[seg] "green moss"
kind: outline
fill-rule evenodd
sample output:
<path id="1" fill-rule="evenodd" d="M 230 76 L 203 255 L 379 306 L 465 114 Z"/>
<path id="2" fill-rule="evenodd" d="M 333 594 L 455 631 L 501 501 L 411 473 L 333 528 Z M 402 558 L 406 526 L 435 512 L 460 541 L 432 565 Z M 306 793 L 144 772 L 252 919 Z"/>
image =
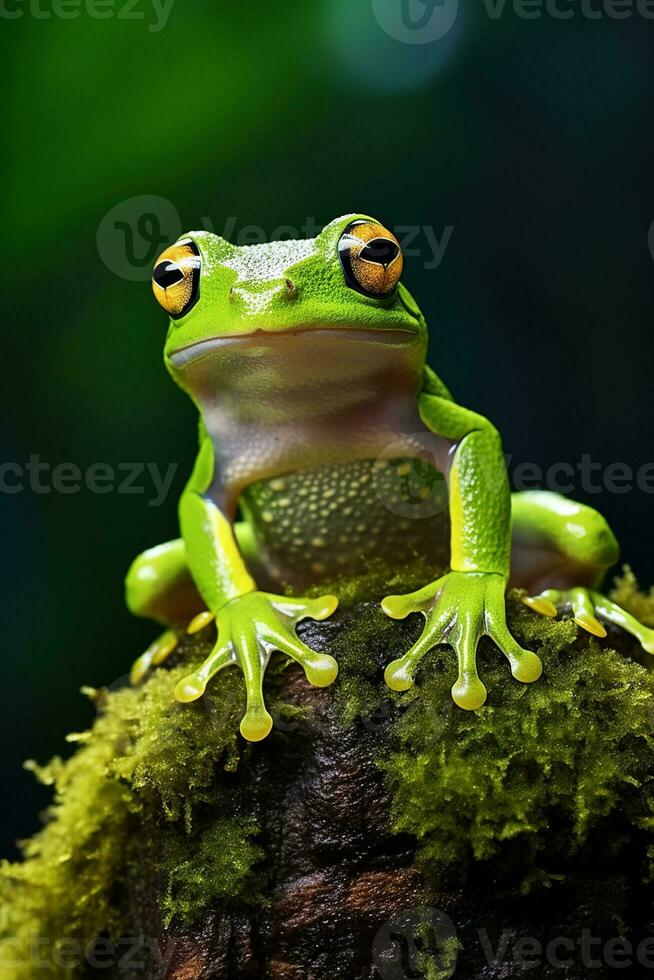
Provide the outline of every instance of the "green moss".
<path id="1" fill-rule="evenodd" d="M 625 566 L 622 576 L 616 580 L 610 597 L 619 605 L 629 612 L 644 624 L 650 627 L 654 627 L 654 586 L 646 593 L 640 592 L 635 576 L 629 567 Z"/>
<path id="2" fill-rule="evenodd" d="M 523 889 L 557 879 L 560 866 L 599 830 L 611 827 L 610 837 L 602 842 L 603 851 L 617 850 L 638 832 L 654 830 L 654 675 L 647 669 L 579 630 L 571 620 L 547 620 L 528 611 L 513 593 L 509 601 L 509 623 L 518 640 L 541 655 L 545 676 L 536 685 L 522 685 L 512 680 L 506 661 L 490 641 L 482 640 L 478 665 L 489 692 L 488 704 L 475 713 L 462 712 L 453 705 L 449 691 L 456 677 L 455 656 L 447 646 L 436 649 L 422 664 L 414 690 L 402 695 L 390 695 L 381 681 L 374 651 L 384 651 L 384 663 L 400 654 L 418 634 L 422 620 L 417 617 L 401 634 L 373 609 L 343 637 L 335 654 L 341 663 L 340 711 L 346 725 L 361 715 L 386 733 L 379 756 L 393 801 L 393 830 L 415 836 L 422 865 L 438 874 L 455 865 L 460 873 L 471 861 L 494 861 L 493 873 L 519 874 Z M 640 595 L 631 575 L 618 584 L 621 600 L 626 596 L 643 617 L 654 610 L 654 598 Z M 647 844 L 643 841 L 643 859 L 646 864 Z"/>
<path id="3" fill-rule="evenodd" d="M 35 943 L 38 937 L 49 945 L 39 957 L 50 961 L 52 969 L 42 975 L 67 976 L 65 970 L 58 970 L 55 965 L 57 954 L 52 945 L 68 938 L 74 938 L 85 945 L 104 929 L 111 930 L 117 926 L 117 916 L 112 904 L 113 890 L 125 851 L 129 848 L 129 788 L 105 775 L 112 763 L 114 744 L 112 739 L 89 743 L 65 765 L 58 760 L 37 773 L 43 781 L 55 785 L 56 799 L 46 828 L 24 846 L 25 863 L 1 866 L 0 872 L 0 979 L 17 980 L 37 975 Z"/>
<path id="4" fill-rule="evenodd" d="M 256 890 L 259 879 L 252 869 L 254 865 L 263 860 L 265 852 L 253 842 L 258 830 L 255 820 L 236 820 L 223 818 L 214 821 L 197 839 L 191 838 L 184 845 L 186 856 L 182 858 L 179 841 L 164 846 L 165 862 L 170 868 L 167 890 L 162 903 L 164 925 L 168 926 L 175 917 L 183 925 L 192 926 L 209 907 L 215 907 L 219 901 L 243 897 L 249 903 L 259 904 L 262 900 Z"/>
<path id="5" fill-rule="evenodd" d="M 449 980 L 454 974 L 459 954 L 463 947 L 455 932 L 451 919 L 444 922 L 439 921 L 442 914 L 438 913 L 435 921 L 433 909 L 425 908 L 421 910 L 423 921 L 416 926 L 413 937 L 417 954 L 416 958 L 421 977 L 425 980 Z"/>
<path id="6" fill-rule="evenodd" d="M 600 643 L 580 631 L 573 622 L 545 620 L 523 607 L 516 593 L 509 597 L 509 621 L 518 640 L 541 655 L 545 669 L 541 682 L 526 686 L 512 681 L 506 661 L 489 641 L 482 641 L 479 660 L 490 698 L 482 710 L 467 714 L 454 706 L 449 692 L 456 675 L 455 656 L 447 647 L 437 649 L 423 662 L 415 689 L 405 694 L 391 694 L 383 683 L 383 665 L 404 652 L 421 631 L 420 616 L 399 623 L 386 618 L 375 601 L 353 605 L 373 580 L 351 582 L 339 625 L 330 625 L 330 648 L 341 664 L 334 701 L 344 725 L 359 725 L 385 775 L 392 802 L 392 830 L 414 836 L 426 879 L 441 883 L 451 873 L 461 883 L 471 863 L 492 861 L 493 880 L 517 883 L 525 890 L 555 881 L 566 873 L 567 862 L 584 848 L 597 861 L 637 846 L 645 873 L 654 865 L 654 673 L 610 647 L 611 638 L 630 651 L 632 646 L 619 631 Z M 101 696 L 92 730 L 74 738 L 78 751 L 68 760 L 33 768 L 39 778 L 54 787 L 54 801 L 43 830 L 24 846 L 25 861 L 0 868 L 0 980 L 28 980 L 36 976 L 62 978 L 77 975 L 55 961 L 53 942 L 64 938 L 90 944 L 100 934 L 119 935 L 126 922 L 125 885 L 147 865 L 160 880 L 162 922 L 190 924 L 216 903 L 260 901 L 265 884 L 255 821 L 236 804 L 230 775 L 254 748 L 244 748 L 237 731 L 244 701 L 240 672 L 227 670 L 199 704 L 180 707 L 172 697 L 176 683 L 210 648 L 196 639 L 183 641 L 181 665 L 156 671 L 140 689 L 126 688 Z M 654 622 L 654 593 L 642 595 L 628 570 L 616 586 L 616 598 L 646 622 Z M 306 716 L 307 709 L 283 705 L 276 694 L 287 664 L 278 657 L 267 674 L 267 698 L 272 712 L 288 720 Z M 379 593 L 406 591 L 425 576 L 422 568 L 407 580 L 378 579 Z M 46 938 L 47 967 L 35 966 L 34 938 Z M 438 977 L 438 963 L 425 963 L 426 975 Z"/>
<path id="7" fill-rule="evenodd" d="M 442 942 L 437 953 L 433 954 L 426 952 L 420 953 L 418 957 L 418 966 L 424 980 L 451 980 L 454 973 L 461 948 L 459 940 L 454 937 L 449 937 Z"/>
<path id="8" fill-rule="evenodd" d="M 226 799 L 224 786 L 217 777 L 220 771 L 236 769 L 239 759 L 238 721 L 242 710 L 242 682 L 237 672 L 228 672 L 201 705 L 189 709 L 174 702 L 173 687 L 193 663 L 206 655 L 207 647 L 188 640 L 183 651 L 184 666 L 156 671 L 140 689 L 125 688 L 100 697 L 98 716 L 91 730 L 72 739 L 78 743 L 77 752 L 67 761 L 56 759 L 46 767 L 31 766 L 40 780 L 54 787 L 55 798 L 42 831 L 24 845 L 24 862 L 0 866 L 0 980 L 23 980 L 34 976 L 65 977 L 73 974 L 60 964 L 54 945 L 59 939 L 91 944 L 100 933 L 119 934 L 122 925 L 121 884 L 133 864 L 138 867 L 143 855 L 134 852 L 134 841 L 142 841 L 142 824 L 164 820 L 168 830 L 160 829 L 161 846 L 157 869 L 168 880 L 164 911 L 168 920 L 178 913 L 187 919 L 195 913 L 201 895 L 194 901 L 191 893 L 200 865 L 207 867 L 206 894 L 210 900 L 231 899 L 251 889 L 251 865 L 260 859 L 260 850 L 249 842 L 256 829 L 251 822 L 224 819 L 207 830 L 201 826 L 204 805 Z M 34 941 L 39 937 L 43 949 L 35 952 Z M 37 955 L 47 966 L 37 965 Z"/>
<path id="9" fill-rule="evenodd" d="M 366 571 L 356 576 L 343 576 L 325 580 L 319 584 L 304 590 L 304 594 L 318 596 L 329 593 L 339 596 L 339 609 L 344 610 L 352 608 L 356 603 L 376 600 L 380 600 L 388 595 L 409 592 L 424 586 L 425 582 L 433 581 L 442 572 L 439 568 L 421 558 L 416 558 L 410 566 L 399 569 L 390 568 L 386 562 L 380 559 L 371 559 Z M 289 595 L 294 591 L 289 589 Z"/>

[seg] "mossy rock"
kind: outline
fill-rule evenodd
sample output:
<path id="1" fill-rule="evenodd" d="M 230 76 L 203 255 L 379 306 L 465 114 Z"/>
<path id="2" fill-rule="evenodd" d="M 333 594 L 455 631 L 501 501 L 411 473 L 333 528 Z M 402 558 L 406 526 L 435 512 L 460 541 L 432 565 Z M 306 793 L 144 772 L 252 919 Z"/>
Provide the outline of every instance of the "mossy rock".
<path id="1" fill-rule="evenodd" d="M 340 662 L 340 680 L 328 690 L 310 688 L 297 667 L 279 656 L 267 676 L 267 699 L 277 726 L 266 742 L 248 746 L 237 733 L 244 692 L 238 671 L 224 671 L 201 703 L 182 707 L 172 699 L 176 682 L 209 652 L 211 638 L 185 638 L 176 659 L 137 688 L 94 693 L 99 711 L 93 729 L 76 737 L 73 756 L 33 770 L 56 794 L 43 830 L 25 845 L 25 860 L 0 870 L 0 980 L 93 977 L 256 978 L 316 980 L 587 976 L 593 959 L 592 976 L 610 977 L 620 935 L 635 947 L 649 935 L 650 876 L 654 850 L 654 677 L 632 640 L 615 631 L 603 642 L 579 632 L 574 622 L 539 619 L 510 595 L 510 623 L 517 638 L 540 655 L 546 668 L 542 680 L 528 687 L 511 680 L 506 662 L 489 641 L 480 649 L 480 668 L 490 694 L 486 707 L 469 714 L 455 707 L 448 692 L 455 678 L 454 657 L 446 647 L 433 651 L 412 692 L 395 696 L 383 685 L 383 667 L 416 639 L 422 621 L 391 622 L 373 601 L 361 601 L 362 583 L 351 583 L 344 607 L 327 623 L 304 622 L 299 630 L 311 647 L 332 652 Z M 629 574 L 618 585 L 618 600 L 654 626 L 654 597 L 640 594 Z M 557 936 L 575 943 L 574 952 L 546 951 Z M 584 929 L 602 942 L 584 949 Z"/>

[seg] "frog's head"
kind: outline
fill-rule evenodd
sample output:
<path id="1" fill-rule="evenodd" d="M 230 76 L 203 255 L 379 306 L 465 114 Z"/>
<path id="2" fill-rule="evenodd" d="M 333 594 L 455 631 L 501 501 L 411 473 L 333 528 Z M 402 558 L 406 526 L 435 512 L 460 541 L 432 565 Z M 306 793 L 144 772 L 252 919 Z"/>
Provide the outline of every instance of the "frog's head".
<path id="1" fill-rule="evenodd" d="M 284 338 L 290 343 L 300 340 L 299 335 L 327 334 L 338 343 L 339 336 L 350 341 L 379 345 L 408 344 L 423 351 L 426 346 L 427 326 L 415 302 L 400 280 L 403 267 L 401 248 L 394 235 L 370 216 L 350 215 L 331 221 L 315 239 L 291 240 L 238 247 L 209 232 L 191 232 L 167 249 L 154 264 L 153 289 L 159 304 L 171 315 L 164 359 L 174 378 L 183 385 L 188 368 L 200 360 L 212 359 L 235 347 L 288 349 Z M 306 350 L 308 337 L 301 337 Z"/>

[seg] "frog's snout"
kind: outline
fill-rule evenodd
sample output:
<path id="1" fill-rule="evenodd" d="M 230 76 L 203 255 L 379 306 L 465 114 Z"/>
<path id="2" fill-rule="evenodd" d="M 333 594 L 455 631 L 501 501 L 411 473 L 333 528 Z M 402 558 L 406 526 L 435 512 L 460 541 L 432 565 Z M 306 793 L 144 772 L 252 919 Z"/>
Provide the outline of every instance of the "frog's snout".
<path id="1" fill-rule="evenodd" d="M 295 300 L 298 296 L 299 290 L 297 284 L 290 278 L 286 278 L 267 281 L 264 286 L 258 285 L 253 287 L 236 284 L 231 287 L 229 295 L 230 302 L 240 302 L 249 307 L 255 304 L 260 307 L 263 303 L 267 306 L 282 301 Z"/>

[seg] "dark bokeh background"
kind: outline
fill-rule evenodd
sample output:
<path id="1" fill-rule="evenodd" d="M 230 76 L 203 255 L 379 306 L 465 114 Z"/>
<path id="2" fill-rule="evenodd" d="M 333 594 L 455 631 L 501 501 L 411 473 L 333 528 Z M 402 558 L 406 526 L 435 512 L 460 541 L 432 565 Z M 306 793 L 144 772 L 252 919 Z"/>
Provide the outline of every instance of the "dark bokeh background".
<path id="1" fill-rule="evenodd" d="M 147 462 L 179 465 L 172 490 L 162 506 L 149 506 L 151 483 L 140 479 L 144 494 L 0 492 L 3 538 L 0 688 L 1 764 L 0 853 L 11 854 L 14 839 L 33 831 L 47 796 L 21 768 L 21 760 L 67 750 L 63 735 L 88 725 L 93 709 L 78 693 L 81 683 L 103 685 L 122 677 L 156 629 L 129 616 L 122 601 L 122 576 L 135 553 L 176 534 L 176 501 L 194 456 L 195 412 L 169 380 L 160 360 L 165 323 L 138 265 L 127 261 L 124 232 L 111 233 L 110 210 L 139 230 L 139 205 L 120 203 L 145 194 L 171 201 L 173 217 L 161 212 L 163 237 L 213 221 L 215 230 L 259 224 L 268 236 L 280 225 L 322 224 L 349 210 L 366 210 L 392 225 L 455 226 L 443 263 L 433 270 L 423 234 L 416 243 L 424 254 L 408 259 L 406 278 L 431 324 L 431 360 L 460 400 L 494 419 L 516 461 L 577 463 L 584 452 L 600 463 L 623 462 L 636 468 L 653 459 L 652 328 L 654 266 L 647 235 L 654 216 L 654 142 L 652 128 L 654 22 L 642 18 L 586 20 L 573 3 L 574 19 L 521 19 L 508 4 L 501 18 L 491 20 L 481 3 L 461 11 L 450 33 L 430 44 L 406 44 L 387 35 L 373 15 L 372 0 L 251 0 L 246 4 L 176 0 L 166 27 L 153 33 L 150 0 L 138 0 L 145 20 L 38 18 L 29 12 L 0 24 L 0 62 L 5 70 L 2 176 L 4 288 L 2 460 L 23 464 L 35 453 L 44 463 Z M 645 584 L 654 580 L 651 492 L 589 494 L 577 483 L 576 494 L 605 510 L 623 543 L 624 554 Z M 136 235 L 137 259 L 152 258 Z"/>

